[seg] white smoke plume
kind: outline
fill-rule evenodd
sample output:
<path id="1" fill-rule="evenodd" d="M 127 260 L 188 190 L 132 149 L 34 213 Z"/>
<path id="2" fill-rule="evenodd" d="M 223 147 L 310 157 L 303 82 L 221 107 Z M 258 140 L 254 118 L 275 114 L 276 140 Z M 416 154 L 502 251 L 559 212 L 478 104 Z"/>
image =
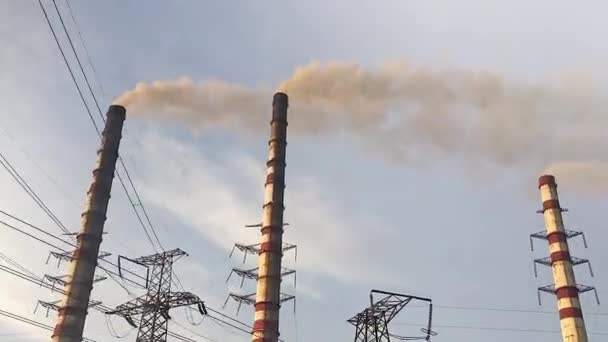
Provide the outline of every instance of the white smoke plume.
<path id="1" fill-rule="evenodd" d="M 290 134 L 333 137 L 345 134 L 354 137 L 362 147 L 397 162 L 412 163 L 428 162 L 436 157 L 446 157 L 463 163 L 468 167 L 493 165 L 502 166 L 529 165 L 539 170 L 555 161 L 568 161 L 553 171 L 575 176 L 580 172 L 595 172 L 593 168 L 583 168 L 579 164 L 590 160 L 604 162 L 608 144 L 608 116 L 603 109 L 607 108 L 605 98 L 585 88 L 563 85 L 533 85 L 508 80 L 496 74 L 461 70 L 437 70 L 400 63 L 385 64 L 375 69 L 348 63 L 312 63 L 296 69 L 292 76 L 276 87 L 290 96 Z M 270 99 L 274 89 L 247 86 L 219 81 L 205 81 L 197 83 L 188 78 L 172 81 L 159 81 L 148 84 L 141 83 L 115 101 L 127 106 L 129 113 L 171 120 L 182 120 L 192 127 L 204 128 L 218 126 L 250 130 L 266 130 L 269 118 Z M 576 172 L 561 171 L 565 166 L 579 165 Z"/>

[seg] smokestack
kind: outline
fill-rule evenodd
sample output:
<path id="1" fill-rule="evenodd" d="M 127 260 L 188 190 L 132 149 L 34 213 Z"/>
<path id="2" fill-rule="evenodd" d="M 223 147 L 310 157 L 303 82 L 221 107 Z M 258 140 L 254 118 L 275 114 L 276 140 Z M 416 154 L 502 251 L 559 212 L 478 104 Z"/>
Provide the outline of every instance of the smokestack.
<path id="1" fill-rule="evenodd" d="M 572 260 L 569 251 L 567 236 L 563 222 L 562 213 L 557 192 L 557 186 L 554 175 L 544 175 L 539 178 L 539 187 L 543 204 L 543 213 L 549 245 L 551 265 L 554 278 L 555 292 L 557 296 L 561 329 L 564 342 L 587 342 L 588 340 L 579 298 L 579 291 L 576 283 Z"/>
<path id="2" fill-rule="evenodd" d="M 275 93 L 273 100 L 273 108 L 269 146 L 269 156 L 267 164 L 267 172 L 265 185 L 262 226 L 261 230 L 262 234 L 259 257 L 259 273 L 257 281 L 255 308 L 254 328 L 252 342 L 277 342 L 279 338 L 279 321 L 282 250 L 284 198 L 286 157 L 286 144 L 288 96 L 284 93 Z"/>
<path id="3" fill-rule="evenodd" d="M 93 285 L 94 277 L 110 195 L 116 164 L 123 125 L 126 117 L 126 110 L 123 106 L 111 105 L 107 113 L 107 118 L 101 141 L 101 147 L 97 153 L 97 159 L 90 187 L 87 193 L 85 209 L 81 219 L 81 229 L 77 237 L 77 246 L 71 258 L 66 284 L 64 288 L 65 294 L 60 307 L 56 325 L 52 337 L 52 342 L 81 342 L 82 338 L 90 295 Z"/>

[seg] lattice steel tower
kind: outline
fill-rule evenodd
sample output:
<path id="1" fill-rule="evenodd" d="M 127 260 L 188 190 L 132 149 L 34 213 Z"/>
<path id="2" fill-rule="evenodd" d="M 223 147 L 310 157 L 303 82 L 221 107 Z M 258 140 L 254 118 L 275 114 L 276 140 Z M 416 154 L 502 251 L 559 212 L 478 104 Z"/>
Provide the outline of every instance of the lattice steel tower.
<path id="1" fill-rule="evenodd" d="M 187 254 L 178 248 L 173 250 L 134 259 L 119 257 L 119 270 L 121 266 L 121 259 L 125 259 L 147 268 L 147 274 L 146 278 L 147 290 L 146 294 L 126 303 L 107 313 L 124 317 L 128 323 L 137 328 L 133 320 L 134 316 L 141 315 L 141 320 L 138 331 L 136 342 L 166 342 L 168 331 L 169 309 L 184 306 L 197 305 L 200 313 L 206 316 L 207 312 L 204 303 L 198 296 L 188 292 L 171 292 L 172 277 L 173 273 L 172 267 L 174 262 Z"/>
<path id="2" fill-rule="evenodd" d="M 438 334 L 432 330 L 432 303 L 431 299 L 414 296 L 375 290 L 372 290 L 370 294 L 370 306 L 347 321 L 356 328 L 354 342 L 390 342 L 392 338 L 396 340 L 418 340 L 431 341 L 431 337 Z M 413 301 L 420 301 L 428 304 L 429 311 L 427 325 L 421 329 L 423 334 L 419 336 L 402 336 L 389 333 L 388 326 L 389 322 L 395 318 L 404 307 Z M 385 296 L 379 300 L 374 300 L 374 294 L 379 294 Z"/>

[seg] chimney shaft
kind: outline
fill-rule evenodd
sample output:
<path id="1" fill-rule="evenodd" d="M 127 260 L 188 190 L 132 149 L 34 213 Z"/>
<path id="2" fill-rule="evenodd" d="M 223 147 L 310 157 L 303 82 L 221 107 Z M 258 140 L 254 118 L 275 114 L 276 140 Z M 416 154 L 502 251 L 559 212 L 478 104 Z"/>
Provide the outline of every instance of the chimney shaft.
<path id="1" fill-rule="evenodd" d="M 280 298 L 282 246 L 285 176 L 285 169 L 288 97 L 283 93 L 275 93 L 273 100 L 273 108 L 269 146 L 269 159 L 268 157 L 264 197 L 261 244 L 259 258 L 259 275 L 257 281 L 254 327 L 252 342 L 277 342 L 279 338 L 279 320 Z"/>
<path id="2" fill-rule="evenodd" d="M 81 229 L 77 237 L 77 246 L 70 261 L 67 282 L 64 288 L 65 294 L 60 307 L 56 325 L 52 337 L 52 342 L 80 342 L 82 338 L 90 295 L 93 285 L 94 277 L 103 231 L 118 154 L 123 125 L 126 117 L 126 110 L 123 106 L 111 105 L 107 113 L 107 118 L 102 136 L 101 147 L 97 153 L 96 165 L 86 199 L 85 209 L 81 216 Z"/>
<path id="3" fill-rule="evenodd" d="M 551 261 L 556 293 L 558 300 L 558 305 L 561 329 L 564 342 L 587 342 L 588 338 L 583 318 L 572 262 L 569 251 L 562 215 L 562 209 L 559 202 L 555 177 L 551 175 L 544 175 L 539 178 L 539 187 L 543 204 L 543 212 L 551 256 Z"/>

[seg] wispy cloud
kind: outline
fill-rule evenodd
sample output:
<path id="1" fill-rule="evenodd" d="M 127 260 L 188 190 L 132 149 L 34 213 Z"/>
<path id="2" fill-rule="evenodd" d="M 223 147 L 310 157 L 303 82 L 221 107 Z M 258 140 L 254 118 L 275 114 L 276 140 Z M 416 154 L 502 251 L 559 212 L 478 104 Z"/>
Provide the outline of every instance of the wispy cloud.
<path id="1" fill-rule="evenodd" d="M 261 219 L 262 184 L 264 177 L 264 161 L 255 159 L 242 152 L 234 151 L 219 160 L 211 160 L 194 146 L 156 132 L 146 134 L 139 155 L 152 165 L 166 165 L 162 168 L 147 167 L 143 179 L 147 185 L 145 197 L 155 205 L 171 212 L 203 239 L 210 241 L 221 249 L 229 251 L 235 242 L 254 243 L 259 239 L 259 231 L 243 229 L 243 224 L 256 223 Z M 364 257 L 366 249 L 365 237 L 351 233 L 355 230 L 360 230 L 356 223 L 341 217 L 335 205 L 324 198 L 322 186 L 313 177 L 291 176 L 288 180 L 288 187 L 286 191 L 286 221 L 291 225 L 286 229 L 285 241 L 299 245 L 297 264 L 293 266 L 302 272 L 333 277 L 341 280 L 370 278 L 370 272 L 382 273 L 379 269 L 371 270 L 368 259 Z M 286 267 L 294 262 L 288 254 L 285 258 Z M 179 158 L 179 163 L 173 161 Z"/>

